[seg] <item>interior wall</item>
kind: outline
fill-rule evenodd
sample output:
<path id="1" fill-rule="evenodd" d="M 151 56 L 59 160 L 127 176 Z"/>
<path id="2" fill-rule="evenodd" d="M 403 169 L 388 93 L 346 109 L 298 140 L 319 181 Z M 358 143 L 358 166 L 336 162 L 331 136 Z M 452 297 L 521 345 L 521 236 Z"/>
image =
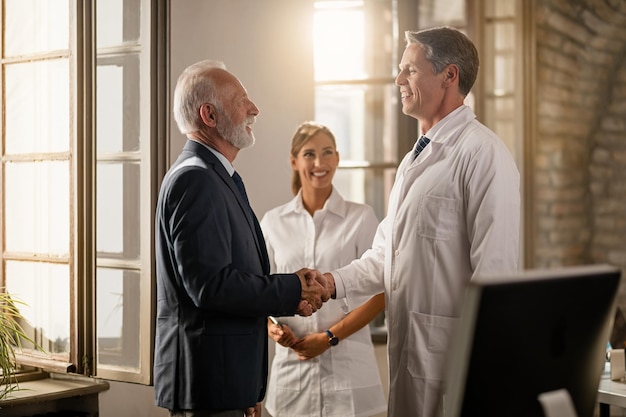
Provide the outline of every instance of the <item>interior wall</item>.
<path id="1" fill-rule="evenodd" d="M 186 66 L 204 59 L 215 59 L 224 61 L 228 69 L 239 78 L 260 111 L 254 130 L 257 144 L 240 152 L 234 164 L 244 179 L 251 204 L 260 219 L 268 209 L 288 201 L 292 197 L 290 185 L 291 171 L 288 161 L 290 140 L 297 125 L 314 117 L 314 99 L 312 39 L 312 20 L 313 0 L 288 1 L 284 0 L 170 0 L 171 16 L 170 56 L 171 94 L 179 75 Z M 167 417 L 167 411 L 154 406 L 154 388 L 136 384 L 110 382 L 110 389 L 99 396 L 100 417 Z M 178 130 L 172 117 L 170 104 L 168 114 L 163 116 L 170 118 L 169 165 L 176 159 L 186 139 Z"/>
<path id="2" fill-rule="evenodd" d="M 298 124 L 314 117 L 314 103 L 312 23 L 313 0 L 286 1 L 282 0 L 172 0 L 171 45 L 171 92 L 178 76 L 186 66 L 203 59 L 215 59 L 224 61 L 228 69 L 239 78 L 260 111 L 254 128 L 256 143 L 253 147 L 241 151 L 233 164 L 244 179 L 251 203 L 259 218 L 269 209 L 288 200 L 292 196 L 290 189 L 291 170 L 288 162 L 290 139 Z M 185 141 L 171 117 L 171 163 L 175 159 Z"/>
<path id="3" fill-rule="evenodd" d="M 587 0 L 538 0 L 536 17 L 537 37 L 537 125 L 535 165 L 535 183 L 536 237 L 534 258 L 536 266 L 541 267 L 595 263 L 606 263 L 620 267 L 626 273 L 626 39 L 623 28 L 626 24 L 626 2 L 615 2 Z M 626 277 L 624 277 L 618 302 L 622 307 L 626 306 Z"/>

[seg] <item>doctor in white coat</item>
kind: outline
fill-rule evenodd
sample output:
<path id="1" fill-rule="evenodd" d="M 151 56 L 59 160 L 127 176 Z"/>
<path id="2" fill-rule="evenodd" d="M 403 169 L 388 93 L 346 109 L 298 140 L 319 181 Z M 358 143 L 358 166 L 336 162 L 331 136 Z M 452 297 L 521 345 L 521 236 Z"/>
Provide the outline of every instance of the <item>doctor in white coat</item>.
<path id="1" fill-rule="evenodd" d="M 388 417 L 435 417 L 441 412 L 445 360 L 453 330 L 458 318 L 466 284 L 477 274 L 512 271 L 518 268 L 520 205 L 519 172 L 506 146 L 496 134 L 477 121 L 472 110 L 463 104 L 476 78 L 478 67 L 478 54 L 473 44 L 463 33 L 451 28 L 436 28 L 418 32 L 405 32 L 407 44 L 395 83 L 400 87 L 403 113 L 418 119 L 422 135 L 429 139 L 416 142 L 415 149 L 407 154 L 399 165 L 386 216 L 379 226 L 371 249 L 349 265 L 326 274 L 337 298 L 352 297 L 384 291 L 388 332 L 388 353 L 390 384 Z M 423 150 L 415 159 L 415 150 Z"/>

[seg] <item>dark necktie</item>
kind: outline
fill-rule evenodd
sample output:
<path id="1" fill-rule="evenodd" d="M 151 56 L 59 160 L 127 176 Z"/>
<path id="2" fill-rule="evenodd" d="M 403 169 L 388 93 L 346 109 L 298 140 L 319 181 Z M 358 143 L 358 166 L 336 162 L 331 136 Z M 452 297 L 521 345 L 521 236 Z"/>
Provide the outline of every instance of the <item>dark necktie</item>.
<path id="1" fill-rule="evenodd" d="M 248 205 L 248 207 L 252 212 L 250 205 L 245 188 L 243 181 L 239 174 L 235 171 L 232 177 L 239 190 L 240 194 L 244 197 L 244 199 Z"/>
<path id="2" fill-rule="evenodd" d="M 259 246 L 262 256 L 262 261 L 265 273 L 269 273 L 269 263 L 266 245 L 261 228 L 257 219 L 250 205 L 245 188 L 244 184 L 240 175 L 235 171 L 232 177 L 240 193 L 243 197 L 246 202 L 248 209 L 253 221 L 255 233 L 256 233 Z"/>
<path id="3" fill-rule="evenodd" d="M 413 160 L 415 160 L 425 147 L 430 143 L 430 139 L 424 136 L 421 136 L 418 140 L 418 141 L 414 149 L 413 158 Z"/>

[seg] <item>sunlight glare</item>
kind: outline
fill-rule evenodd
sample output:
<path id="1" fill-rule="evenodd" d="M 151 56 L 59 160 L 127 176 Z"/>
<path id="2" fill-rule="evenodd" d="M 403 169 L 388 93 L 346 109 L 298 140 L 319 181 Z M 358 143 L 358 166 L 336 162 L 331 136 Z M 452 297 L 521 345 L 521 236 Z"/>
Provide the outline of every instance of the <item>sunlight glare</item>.
<path id="1" fill-rule="evenodd" d="M 357 79 L 366 77 L 364 57 L 364 15 L 362 1 L 347 2 L 341 1 L 337 2 L 317 2 L 314 23 L 314 43 L 315 75 L 316 81 L 330 80 Z"/>

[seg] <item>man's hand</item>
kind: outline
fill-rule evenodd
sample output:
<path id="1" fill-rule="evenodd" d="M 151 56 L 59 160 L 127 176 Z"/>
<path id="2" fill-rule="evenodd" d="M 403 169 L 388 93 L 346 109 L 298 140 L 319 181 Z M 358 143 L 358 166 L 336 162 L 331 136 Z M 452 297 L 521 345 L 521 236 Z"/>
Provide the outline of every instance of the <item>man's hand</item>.
<path id="1" fill-rule="evenodd" d="M 300 278 L 302 290 L 301 301 L 298 307 L 297 313 L 304 316 L 308 316 L 322 307 L 322 304 L 330 298 L 330 294 L 326 287 L 327 283 L 325 278 L 320 271 L 304 268 L 296 272 L 296 275 Z"/>
<path id="2" fill-rule="evenodd" d="M 327 277 L 318 270 L 309 270 L 305 276 L 309 285 L 314 284 L 318 284 L 322 286 L 325 290 L 322 295 L 322 302 L 326 302 L 331 298 L 331 294 L 328 287 Z M 334 285 L 334 279 L 333 281 L 333 287 Z"/>
<path id="3" fill-rule="evenodd" d="M 262 411 L 262 405 L 259 401 L 259 403 L 256 403 L 254 407 L 250 407 L 245 410 L 245 416 L 248 417 L 261 417 Z"/>
<path id="4" fill-rule="evenodd" d="M 315 310 L 313 308 L 309 302 L 305 300 L 300 300 L 296 313 L 301 316 L 311 316 Z"/>

